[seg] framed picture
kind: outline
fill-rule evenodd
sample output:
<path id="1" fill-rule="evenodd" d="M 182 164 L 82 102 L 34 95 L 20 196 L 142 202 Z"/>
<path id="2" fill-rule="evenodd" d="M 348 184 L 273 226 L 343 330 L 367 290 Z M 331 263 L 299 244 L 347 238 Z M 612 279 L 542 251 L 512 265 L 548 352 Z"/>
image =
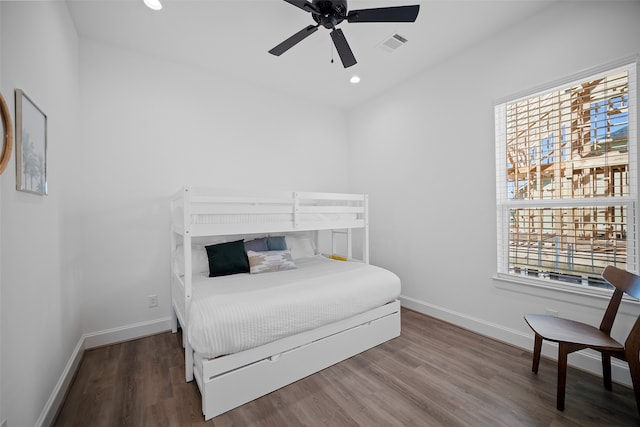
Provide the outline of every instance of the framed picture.
<path id="1" fill-rule="evenodd" d="M 0 112 L 1 120 L 0 120 L 2 135 L 2 142 L 0 148 L 0 175 L 5 169 L 9 161 L 11 154 L 13 141 L 12 124 L 9 109 L 2 94 L 0 94 Z"/>
<path id="2" fill-rule="evenodd" d="M 27 95 L 20 89 L 16 89 L 15 95 L 16 121 L 16 184 L 17 190 L 40 195 L 47 195 L 47 163 L 46 159 L 47 145 L 47 117 Z"/>

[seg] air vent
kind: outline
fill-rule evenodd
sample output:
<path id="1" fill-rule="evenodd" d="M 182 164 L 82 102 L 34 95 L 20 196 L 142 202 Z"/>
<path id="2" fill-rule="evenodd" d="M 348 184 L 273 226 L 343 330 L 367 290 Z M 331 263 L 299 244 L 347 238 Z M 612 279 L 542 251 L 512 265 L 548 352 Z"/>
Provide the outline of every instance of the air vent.
<path id="1" fill-rule="evenodd" d="M 407 39 L 396 33 L 381 43 L 380 46 L 382 49 L 388 52 L 393 52 L 408 41 Z"/>

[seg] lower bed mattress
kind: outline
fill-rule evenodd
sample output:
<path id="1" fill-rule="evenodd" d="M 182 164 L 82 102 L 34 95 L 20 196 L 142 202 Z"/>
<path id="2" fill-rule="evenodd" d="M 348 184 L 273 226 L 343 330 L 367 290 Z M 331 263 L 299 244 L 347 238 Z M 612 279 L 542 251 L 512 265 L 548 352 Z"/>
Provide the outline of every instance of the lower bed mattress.
<path id="1" fill-rule="evenodd" d="M 287 336 L 303 332 L 362 313 L 397 299 L 400 293 L 400 280 L 397 275 L 385 269 L 364 263 L 338 261 L 319 256 L 296 260 L 297 269 L 259 274 L 241 274 L 219 277 L 194 276 L 191 306 L 189 316 L 188 340 L 195 353 L 204 358 L 211 358 L 234 353 L 260 346 Z"/>

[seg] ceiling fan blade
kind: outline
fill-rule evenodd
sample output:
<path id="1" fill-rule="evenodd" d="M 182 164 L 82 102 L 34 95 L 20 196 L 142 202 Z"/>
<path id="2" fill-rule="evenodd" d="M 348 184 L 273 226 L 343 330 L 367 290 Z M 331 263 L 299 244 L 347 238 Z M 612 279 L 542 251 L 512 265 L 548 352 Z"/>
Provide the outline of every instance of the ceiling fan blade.
<path id="1" fill-rule="evenodd" d="M 308 12 L 311 12 L 320 13 L 320 12 L 317 7 L 308 1 L 304 0 L 284 0 L 287 2 L 299 8 Z"/>
<path id="2" fill-rule="evenodd" d="M 414 22 L 417 18 L 420 6 L 418 5 L 412 5 L 408 6 L 389 7 L 355 10 L 350 11 L 347 16 L 347 21 L 350 23 L 375 22 Z"/>
<path id="3" fill-rule="evenodd" d="M 357 62 L 343 33 L 340 29 L 334 29 L 330 34 L 339 55 L 345 69 L 356 64 Z"/>
<path id="4" fill-rule="evenodd" d="M 270 53 L 276 56 L 279 56 L 318 30 L 317 26 L 310 25 L 298 32 L 270 50 L 269 53 Z"/>

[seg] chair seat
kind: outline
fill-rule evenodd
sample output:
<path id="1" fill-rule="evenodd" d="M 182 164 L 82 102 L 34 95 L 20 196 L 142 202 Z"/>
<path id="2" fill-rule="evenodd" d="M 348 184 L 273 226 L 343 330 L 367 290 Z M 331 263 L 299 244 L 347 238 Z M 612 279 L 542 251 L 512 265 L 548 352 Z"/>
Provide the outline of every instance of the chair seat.
<path id="1" fill-rule="evenodd" d="M 624 346 L 597 328 L 580 322 L 548 315 L 534 314 L 527 314 L 524 316 L 527 323 L 536 334 L 549 341 L 582 344 L 591 348 L 600 350 L 617 351 L 624 351 Z"/>

